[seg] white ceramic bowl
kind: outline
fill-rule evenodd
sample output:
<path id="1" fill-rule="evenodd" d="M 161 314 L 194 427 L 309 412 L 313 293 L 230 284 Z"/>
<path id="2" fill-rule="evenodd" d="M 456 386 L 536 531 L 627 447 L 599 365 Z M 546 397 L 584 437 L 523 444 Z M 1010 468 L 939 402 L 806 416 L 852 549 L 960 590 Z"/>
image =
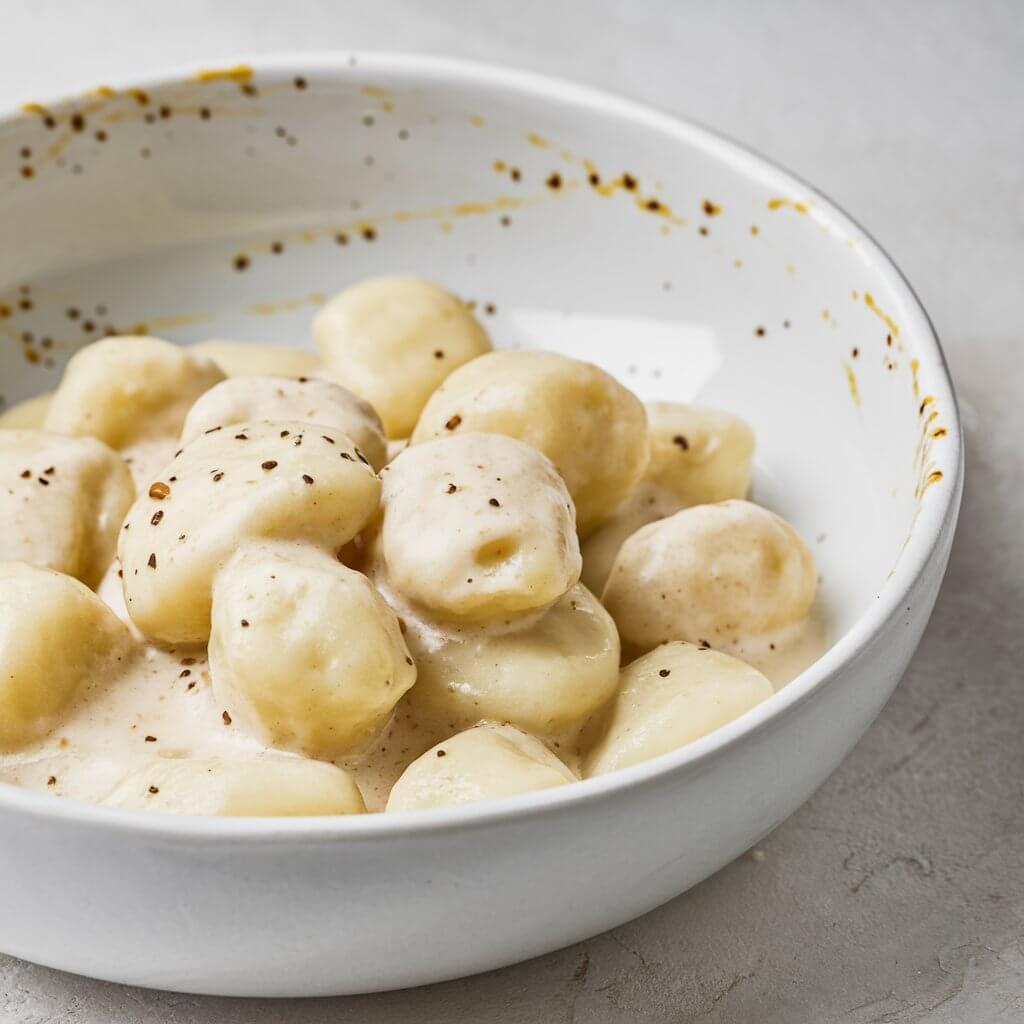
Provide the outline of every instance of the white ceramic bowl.
<path id="1" fill-rule="evenodd" d="M 552 791 L 438 812 L 337 819 L 196 819 L 150 816 L 77 804 L 0 785 L 0 949 L 40 963 L 115 981 L 195 992 L 254 995 L 353 993 L 436 981 L 519 961 L 591 935 L 656 907 L 733 859 L 793 812 L 839 764 L 889 697 L 921 635 L 946 566 L 962 485 L 962 445 L 955 400 L 935 335 L 907 283 L 862 230 L 813 189 L 757 156 L 704 129 L 599 92 L 526 74 L 425 57 L 370 55 L 268 60 L 248 69 L 167 74 L 135 88 L 101 89 L 46 107 L 30 106 L 0 122 L 0 393 L 9 402 L 54 386 L 69 351 L 110 329 L 135 326 L 185 343 L 213 336 L 307 344 L 309 318 L 320 298 L 365 275 L 399 270 L 424 272 L 476 301 L 498 342 L 558 349 L 603 364 L 646 398 L 694 398 L 742 412 L 759 435 L 755 497 L 790 517 L 816 550 L 833 646 L 811 669 L 741 719 L 687 748 L 623 772 Z"/>

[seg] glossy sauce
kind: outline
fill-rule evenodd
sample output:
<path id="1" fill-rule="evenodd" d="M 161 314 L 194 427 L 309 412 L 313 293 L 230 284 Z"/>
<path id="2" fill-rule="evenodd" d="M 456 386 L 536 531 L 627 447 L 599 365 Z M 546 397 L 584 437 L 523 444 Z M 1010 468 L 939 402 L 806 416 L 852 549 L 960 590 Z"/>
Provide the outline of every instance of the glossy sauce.
<path id="1" fill-rule="evenodd" d="M 145 643 L 133 626 L 137 647 L 133 658 L 119 671 L 94 680 L 65 713 L 61 725 L 45 738 L 14 753 L 0 754 L 0 780 L 52 794 L 102 803 L 123 775 L 126 767 L 151 759 L 220 758 L 232 761 L 300 756 L 269 749 L 237 727 L 213 693 L 205 648 L 162 648 Z M 360 754 L 335 761 L 353 774 L 369 811 L 382 811 L 396 779 L 413 760 L 458 729 L 451 723 L 431 723 L 413 713 L 407 698 L 402 698 L 381 734 Z M 778 690 L 816 659 L 826 647 L 826 631 L 820 616 L 813 614 L 807 621 L 776 636 L 742 640 L 726 651 L 758 667 Z M 121 452 L 131 469 L 137 491 L 141 494 L 169 463 L 179 445 L 175 439 L 147 440 Z M 576 775 L 595 727 L 594 720 L 563 735 L 542 738 Z M 96 592 L 123 620 L 127 621 L 118 563 L 114 561 Z M 29 402 L 0 416 L 0 427 L 38 425 L 25 419 L 37 416 L 40 405 Z"/>

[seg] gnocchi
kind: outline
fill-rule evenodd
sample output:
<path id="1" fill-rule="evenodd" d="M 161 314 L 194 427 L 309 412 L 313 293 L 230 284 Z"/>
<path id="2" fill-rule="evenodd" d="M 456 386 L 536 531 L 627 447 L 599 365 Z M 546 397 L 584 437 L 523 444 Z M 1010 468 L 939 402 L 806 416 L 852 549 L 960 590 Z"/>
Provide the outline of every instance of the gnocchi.
<path id="1" fill-rule="evenodd" d="M 92 588 L 98 584 L 113 557 L 122 521 L 134 498 L 134 485 L 125 461 L 101 442 L 87 437 L 66 437 L 33 430 L 0 430 L 0 520 L 5 528 L 0 533 L 0 559 L 24 562 L 74 576 Z"/>
<path id="2" fill-rule="evenodd" d="M 747 499 L 755 434 L 741 418 L 712 408 L 641 400 L 597 365 L 544 351 L 492 351 L 490 339 L 467 305 L 437 284 L 412 276 L 387 276 L 356 283 L 324 304 L 311 326 L 320 353 L 213 339 L 187 349 L 151 338 L 107 338 L 74 354 L 54 395 L 7 410 L 0 424 L 0 661 L 0 781 L 134 811 L 206 815 L 342 815 L 438 808 L 540 791 L 618 770 L 692 743 L 763 702 L 821 650 L 813 609 L 818 575 L 810 551 L 790 524 Z"/>
<path id="3" fill-rule="evenodd" d="M 249 421 L 289 421 L 320 425 L 349 436 L 375 469 L 380 469 L 387 460 L 387 450 L 380 419 L 371 406 L 340 386 L 328 381 L 304 377 L 294 378 L 275 376 L 236 376 L 214 386 L 197 400 L 189 411 L 181 432 L 181 443 L 187 443 L 215 427 L 228 426 Z"/>
<path id="4" fill-rule="evenodd" d="M 249 377 L 259 375 L 292 377 L 317 376 L 321 368 L 316 352 L 275 344 L 247 342 L 219 339 L 213 339 L 194 344 L 189 350 L 192 354 L 212 360 L 228 378 L 242 376 Z"/>
<path id="5" fill-rule="evenodd" d="M 581 536 L 611 514 L 640 478 L 648 459 L 646 412 L 638 399 L 608 374 L 592 364 L 549 353 L 530 351 L 503 351 L 476 359 L 452 374 L 431 396 L 411 437 L 414 444 L 463 432 L 480 431 L 508 435 L 535 446 L 551 460 L 573 497 Z"/>
<path id="6" fill-rule="evenodd" d="M 52 401 L 52 392 L 48 392 L 18 403 L 0 412 L 0 429 L 42 429 Z"/>
<path id="7" fill-rule="evenodd" d="M 127 515 L 119 543 L 125 600 L 131 620 L 145 636 L 162 643 L 205 643 L 209 640 L 212 582 L 217 571 L 246 540 L 300 540 L 335 553 L 361 530 L 377 506 L 381 486 L 367 460 L 346 436 L 316 425 L 290 421 L 243 423 L 209 430 L 185 446 L 138 498 Z"/>
<path id="8" fill-rule="evenodd" d="M 745 498 L 750 486 L 754 445 L 753 430 L 739 418 L 723 411 L 668 402 L 657 402 L 646 405 L 650 457 L 643 476 L 616 512 L 587 537 L 583 547 L 585 584 L 597 594 L 602 591 L 616 556 L 625 539 L 643 526 L 693 505 Z"/>
<path id="9" fill-rule="evenodd" d="M 131 637 L 125 625 L 82 583 L 64 574 L 18 562 L 2 562 L 0 570 L 0 750 L 17 749 L 49 733 L 57 725 L 61 712 L 98 677 L 114 670 L 131 656 Z"/>
<path id="10" fill-rule="evenodd" d="M 429 397 L 454 369 L 491 350 L 490 338 L 464 302 L 432 282 L 412 276 L 390 276 L 369 279 L 349 287 L 330 300 L 314 318 L 312 332 L 323 358 L 326 373 L 371 403 L 381 416 L 389 438 L 408 437 Z"/>
<path id="11" fill-rule="evenodd" d="M 409 447 L 382 472 L 381 518 L 370 542 L 371 575 L 382 587 L 434 616 L 459 621 L 483 621 L 549 608 L 577 582 L 582 567 L 572 503 L 564 483 L 548 460 L 534 448 L 510 438 L 491 434 L 467 434 Z"/>
<path id="12" fill-rule="evenodd" d="M 668 402 L 655 402 L 646 405 L 649 427 L 650 459 L 644 479 L 672 495 L 682 507 L 745 498 L 750 487 L 755 440 L 753 430 L 740 418 L 721 410 Z"/>
<path id="13" fill-rule="evenodd" d="M 361 749 L 381 730 L 401 696 L 413 685 L 417 673 L 400 630 L 396 616 L 365 577 L 339 563 L 336 558 L 312 547 L 294 548 L 259 547 L 241 550 L 216 576 L 212 596 L 212 625 L 209 653 L 214 694 L 230 715 L 270 745 L 326 760 Z"/>
<path id="14" fill-rule="evenodd" d="M 621 546 L 601 599 L 615 621 L 627 654 L 644 653 L 667 641 L 680 640 L 720 647 L 734 644 L 746 636 L 758 636 L 781 630 L 807 618 L 817 588 L 813 557 L 795 530 L 778 516 L 750 502 L 734 500 L 686 509 L 637 531 Z"/>
<path id="15" fill-rule="evenodd" d="M 98 752 L 86 753 L 60 751 L 39 756 L 8 758 L 6 764 L 0 763 L 0 781 L 33 789 L 44 790 L 49 794 L 101 804 L 137 762 L 130 758 Z"/>
<path id="16" fill-rule="evenodd" d="M 313 760 L 265 757 L 257 760 L 235 761 L 220 758 L 212 759 L 153 760 L 127 773 L 101 802 L 107 806 L 176 814 L 232 816 L 313 816 L 359 814 L 366 809 L 357 785 L 348 773 L 333 765 Z"/>
<path id="17" fill-rule="evenodd" d="M 586 589 L 578 584 L 541 617 L 502 632 L 484 630 L 438 633 L 410 620 L 406 637 L 418 669 L 418 680 L 408 697 L 411 706 L 426 718 L 460 728 L 485 720 L 511 723 L 537 735 L 562 740 L 612 697 L 617 686 L 620 651 L 618 636 L 610 616 Z"/>
<path id="18" fill-rule="evenodd" d="M 177 437 L 190 407 L 203 392 L 224 379 L 224 374 L 212 360 L 199 356 L 168 342 L 148 337 L 112 337 L 88 345 L 71 357 L 47 414 L 44 427 L 51 432 L 95 437 L 117 451 L 143 439 Z"/>
<path id="19" fill-rule="evenodd" d="M 586 757 L 583 771 L 589 777 L 627 767 L 685 746 L 740 716 L 774 693 L 770 682 L 756 669 L 738 659 L 706 647 L 678 641 L 661 645 L 624 668 L 618 692 L 603 732 Z"/>
<path id="20" fill-rule="evenodd" d="M 574 774 L 538 740 L 514 727 L 486 724 L 458 733 L 427 751 L 407 768 L 392 788 L 386 807 L 388 812 L 428 809 L 462 804 L 546 789 L 576 781 Z"/>

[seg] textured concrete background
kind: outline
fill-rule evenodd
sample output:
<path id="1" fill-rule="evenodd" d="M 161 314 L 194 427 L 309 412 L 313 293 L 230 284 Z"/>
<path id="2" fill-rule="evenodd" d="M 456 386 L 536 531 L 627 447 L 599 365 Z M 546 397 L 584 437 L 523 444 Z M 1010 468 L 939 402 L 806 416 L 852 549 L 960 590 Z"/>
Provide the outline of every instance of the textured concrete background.
<path id="1" fill-rule="evenodd" d="M 714 125 L 800 172 L 856 215 L 893 255 L 920 293 L 945 343 L 968 428 L 968 487 L 947 582 L 921 649 L 889 707 L 835 777 L 762 846 L 683 897 L 640 920 L 570 949 L 495 974 L 420 990 L 352 999 L 262 1003 L 171 995 L 100 984 L 0 957 L 0 1021 L 243 1023 L 657 1022 L 971 1024 L 1024 1021 L 1024 599 L 1024 422 L 1020 405 L 1024 371 L 1024 71 L 1024 8 L 1017 2 L 672 3 L 434 2 L 177 1 L 173 4 L 4 0 L 0 22 L 0 106 L 164 64 L 283 49 L 363 48 L 424 50 L 523 65 L 608 87 Z"/>

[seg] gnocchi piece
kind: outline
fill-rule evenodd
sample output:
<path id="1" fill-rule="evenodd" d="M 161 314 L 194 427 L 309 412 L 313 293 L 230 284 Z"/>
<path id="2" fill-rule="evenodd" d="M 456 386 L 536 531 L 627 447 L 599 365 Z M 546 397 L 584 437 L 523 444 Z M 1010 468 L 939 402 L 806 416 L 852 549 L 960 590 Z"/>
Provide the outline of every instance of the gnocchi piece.
<path id="1" fill-rule="evenodd" d="M 313 320 L 312 331 L 323 357 L 326 373 L 371 403 L 381 415 L 388 437 L 401 438 L 409 436 L 429 396 L 453 370 L 491 349 L 490 339 L 483 327 L 461 300 L 430 281 L 411 276 L 387 276 L 368 279 L 344 290 L 328 302 Z"/>
<path id="2" fill-rule="evenodd" d="M 505 725 L 483 724 L 451 737 L 429 750 L 409 765 L 392 788 L 386 807 L 387 812 L 417 810 L 457 805 L 541 790 L 577 781 L 572 772 L 537 739 L 515 728 Z"/>
<path id="3" fill-rule="evenodd" d="M 400 698 L 415 683 L 416 671 L 394 613 L 365 576 L 342 565 L 333 556 L 309 547 L 289 549 L 257 548 L 240 551 L 218 575 L 214 585 L 210 661 L 214 693 L 234 721 L 268 744 L 325 760 L 360 751 L 383 728 Z"/>
<path id="4" fill-rule="evenodd" d="M 358 533 L 376 509 L 381 486 L 367 460 L 344 434 L 318 426 L 288 421 L 272 423 L 245 423 L 209 430 L 184 447 L 132 506 L 120 535 L 119 549 L 127 611 L 144 636 L 168 644 L 205 642 L 209 639 L 211 590 L 215 573 L 245 541 L 263 539 L 304 541 L 334 554 Z"/>
<path id="5" fill-rule="evenodd" d="M 292 377 L 315 376 L 320 366 L 316 352 L 289 347 L 284 345 L 216 339 L 211 339 L 189 347 L 189 352 L 213 360 L 228 378 L 261 375 Z"/>
<path id="6" fill-rule="evenodd" d="M 604 733 L 585 758 L 584 777 L 591 777 L 634 765 L 689 744 L 735 719 L 774 693 L 771 684 L 759 671 L 736 658 L 711 649 L 683 642 L 672 642 L 660 646 L 628 665 L 622 672 L 620 690 L 610 712 Z"/>
<path id="7" fill-rule="evenodd" d="M 177 437 L 190 407 L 203 392 L 224 379 L 224 374 L 214 362 L 169 342 L 147 337 L 110 337 L 91 344 L 77 352 L 69 361 L 46 418 L 45 429 L 58 433 L 96 437 L 117 450 L 142 440 Z"/>
<path id="8" fill-rule="evenodd" d="M 380 469 L 387 460 L 386 446 L 380 419 L 371 406 L 341 386 L 329 381 L 305 377 L 293 378 L 277 376 L 238 376 L 222 382 L 203 394 L 189 410 L 181 435 L 181 443 L 187 443 L 216 426 L 226 426 L 249 421 L 289 421 L 316 424 L 339 431 L 353 440 L 375 469 Z"/>
<path id="9" fill-rule="evenodd" d="M 612 697 L 618 684 L 620 645 L 613 621 L 595 598 L 579 584 L 540 618 L 508 632 L 477 631 L 436 633 L 409 619 L 405 637 L 418 667 L 418 681 L 406 698 L 412 711 L 451 728 L 463 728 L 485 719 L 510 723 L 542 737 L 558 738 L 582 723 Z"/>
<path id="10" fill-rule="evenodd" d="M 407 448 L 383 472 L 381 519 L 371 539 L 371 576 L 385 589 L 422 608 L 434 617 L 478 622 L 547 608 L 577 582 L 581 565 L 572 504 L 563 482 L 549 461 L 535 449 L 512 438 L 486 434 L 465 434 Z"/>
<path id="11" fill-rule="evenodd" d="M 740 418 L 718 409 L 667 402 L 647 403 L 650 447 L 650 461 L 644 479 L 671 493 L 683 507 L 746 498 L 750 485 L 755 440 L 753 430 Z"/>
<path id="12" fill-rule="evenodd" d="M 135 495 L 129 468 L 121 458 L 101 442 L 89 437 L 69 437 L 31 430 L 0 430 L 0 521 L 5 526 L 0 538 L 0 559 L 25 562 L 76 577 L 90 587 L 97 586 L 114 556 L 120 524 Z"/>
<path id="13" fill-rule="evenodd" d="M 203 759 L 155 759 L 130 772 L 102 802 L 106 806 L 188 815 L 244 816 L 310 816 L 360 814 L 366 810 L 359 790 L 350 774 L 333 765 L 308 759 L 266 756 L 256 759 L 240 761 L 219 758 Z"/>
<path id="14" fill-rule="evenodd" d="M 737 417 L 720 410 L 667 402 L 647 403 L 650 458 L 643 476 L 635 488 L 613 516 L 587 537 L 583 550 L 583 582 L 597 594 L 602 590 L 619 549 L 626 538 L 643 526 L 693 505 L 745 498 L 750 486 L 755 435 L 748 425 Z"/>
<path id="15" fill-rule="evenodd" d="M 54 728 L 62 711 L 94 679 L 112 670 L 131 655 L 131 639 L 127 627 L 86 586 L 69 576 L 17 562 L 0 562 L 0 750 L 14 750 L 46 735 Z"/>
<path id="16" fill-rule="evenodd" d="M 816 590 L 815 565 L 810 551 L 793 528 L 780 517 L 750 502 L 733 500 L 686 509 L 637 531 L 622 544 L 601 599 L 616 623 L 627 655 L 644 653 L 669 640 L 703 641 L 719 648 L 739 642 L 744 637 L 762 635 L 799 623 L 809 614 Z"/>
<path id="17" fill-rule="evenodd" d="M 0 780 L 53 795 L 97 803 L 103 801 L 123 779 L 135 762 L 123 756 L 111 756 L 91 750 L 88 754 L 60 752 L 43 754 L 39 757 L 29 757 L 23 754 L 6 759 L 0 765 Z"/>
<path id="18" fill-rule="evenodd" d="M 0 413 L 0 429 L 42 429 L 53 397 L 53 392 L 47 392 L 32 398 L 19 402 Z"/>
<path id="19" fill-rule="evenodd" d="M 454 372 L 430 398 L 412 436 L 413 444 L 470 431 L 504 434 L 529 443 L 549 457 L 564 480 L 575 504 L 579 531 L 584 536 L 615 510 L 641 477 L 648 458 L 646 413 L 640 400 L 608 374 L 592 364 L 549 353 L 532 351 L 502 351 L 483 356 Z"/>

